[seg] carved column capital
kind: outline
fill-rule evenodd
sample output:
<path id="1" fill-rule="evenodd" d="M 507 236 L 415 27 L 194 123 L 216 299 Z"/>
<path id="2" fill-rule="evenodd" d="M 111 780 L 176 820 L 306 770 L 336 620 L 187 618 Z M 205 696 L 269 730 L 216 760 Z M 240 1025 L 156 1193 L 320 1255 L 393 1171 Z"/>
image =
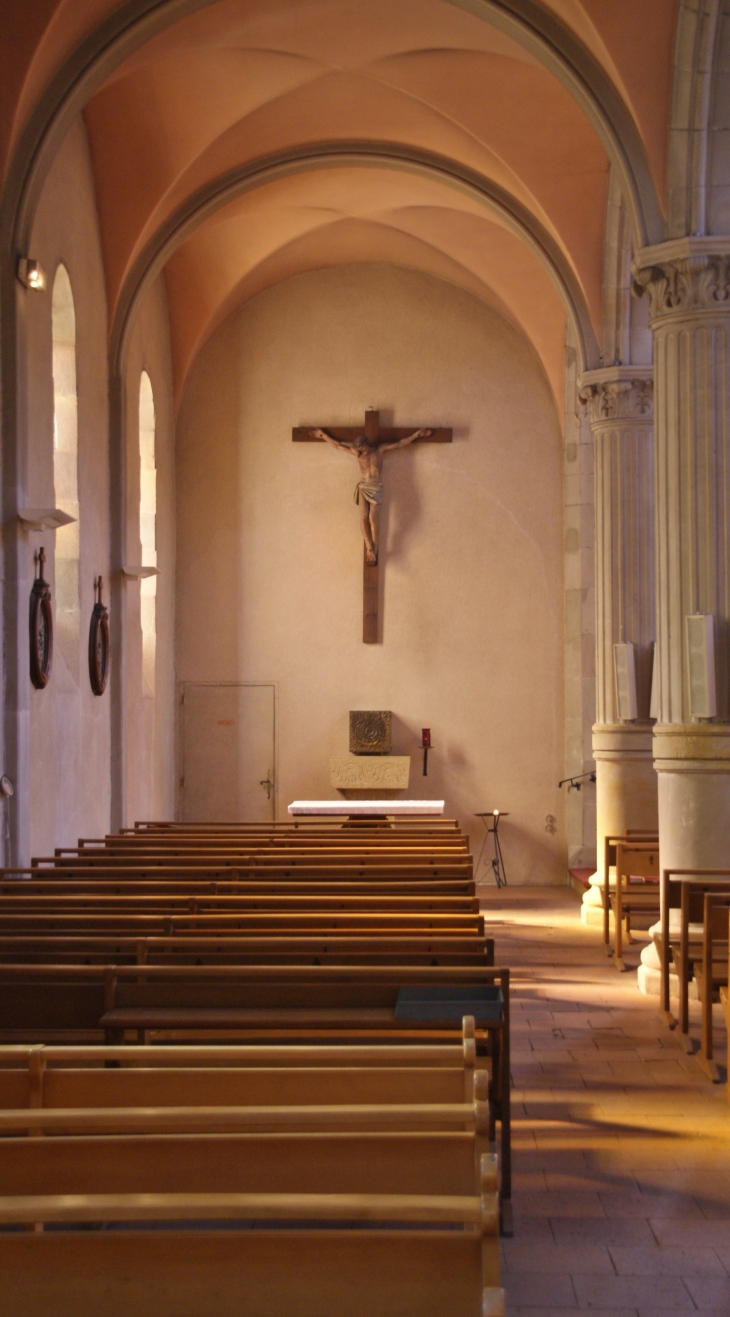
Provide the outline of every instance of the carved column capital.
<path id="1" fill-rule="evenodd" d="M 641 250 L 634 259 L 632 273 L 634 291 L 640 296 L 646 290 L 650 299 L 650 318 L 654 329 L 670 318 L 715 316 L 730 313 L 730 239 L 717 237 L 678 239 Z"/>
<path id="2" fill-rule="evenodd" d="M 586 372 L 580 377 L 578 394 L 580 401 L 586 405 L 591 427 L 618 420 L 629 420 L 652 424 L 654 412 L 653 383 L 653 366 L 615 366 Z"/>

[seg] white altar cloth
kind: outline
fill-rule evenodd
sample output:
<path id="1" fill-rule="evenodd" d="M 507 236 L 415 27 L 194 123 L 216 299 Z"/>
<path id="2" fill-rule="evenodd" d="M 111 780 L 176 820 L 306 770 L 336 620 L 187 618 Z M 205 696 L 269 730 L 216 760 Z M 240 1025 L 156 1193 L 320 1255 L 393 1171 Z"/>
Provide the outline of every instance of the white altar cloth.
<path id="1" fill-rule="evenodd" d="M 308 815 L 351 816 L 361 815 L 404 816 L 443 816 L 445 804 L 443 800 L 339 800 L 326 801 L 294 801 L 288 807 L 288 815 L 297 816 Z"/>

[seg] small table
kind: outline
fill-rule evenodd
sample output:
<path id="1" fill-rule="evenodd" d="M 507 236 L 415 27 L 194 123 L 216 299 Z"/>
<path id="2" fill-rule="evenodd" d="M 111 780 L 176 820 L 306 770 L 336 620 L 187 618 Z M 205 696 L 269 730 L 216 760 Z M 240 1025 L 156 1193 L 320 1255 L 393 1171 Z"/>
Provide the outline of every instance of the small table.
<path id="1" fill-rule="evenodd" d="M 420 817 L 443 816 L 445 805 L 443 800 L 420 801 L 398 800 L 341 800 L 295 801 L 288 806 L 289 816 L 312 816 L 369 817 L 405 816 Z"/>

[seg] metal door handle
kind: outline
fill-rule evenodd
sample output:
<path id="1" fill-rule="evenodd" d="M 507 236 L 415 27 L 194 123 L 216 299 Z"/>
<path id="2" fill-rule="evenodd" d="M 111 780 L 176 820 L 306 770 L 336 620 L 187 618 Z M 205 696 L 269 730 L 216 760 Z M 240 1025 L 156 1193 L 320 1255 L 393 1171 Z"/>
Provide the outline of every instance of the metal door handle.
<path id="1" fill-rule="evenodd" d="M 270 800 L 271 796 L 271 791 L 274 786 L 274 784 L 267 775 L 267 778 L 259 782 L 261 786 L 266 788 L 267 792 L 267 800 Z"/>

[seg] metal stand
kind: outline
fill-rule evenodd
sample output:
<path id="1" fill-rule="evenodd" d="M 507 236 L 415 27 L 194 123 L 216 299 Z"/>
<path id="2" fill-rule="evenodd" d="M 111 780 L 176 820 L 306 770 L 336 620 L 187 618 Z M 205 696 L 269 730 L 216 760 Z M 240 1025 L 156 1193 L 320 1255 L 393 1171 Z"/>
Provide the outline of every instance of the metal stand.
<path id="1" fill-rule="evenodd" d="M 475 815 L 483 820 L 485 827 L 485 834 L 475 870 L 475 882 L 478 881 L 478 876 L 488 839 L 491 834 L 494 840 L 494 854 L 491 860 L 491 865 L 494 875 L 496 886 L 500 888 L 507 885 L 506 873 L 498 830 L 500 818 L 508 816 L 509 812 L 494 811 L 488 812 L 482 812 Z"/>

